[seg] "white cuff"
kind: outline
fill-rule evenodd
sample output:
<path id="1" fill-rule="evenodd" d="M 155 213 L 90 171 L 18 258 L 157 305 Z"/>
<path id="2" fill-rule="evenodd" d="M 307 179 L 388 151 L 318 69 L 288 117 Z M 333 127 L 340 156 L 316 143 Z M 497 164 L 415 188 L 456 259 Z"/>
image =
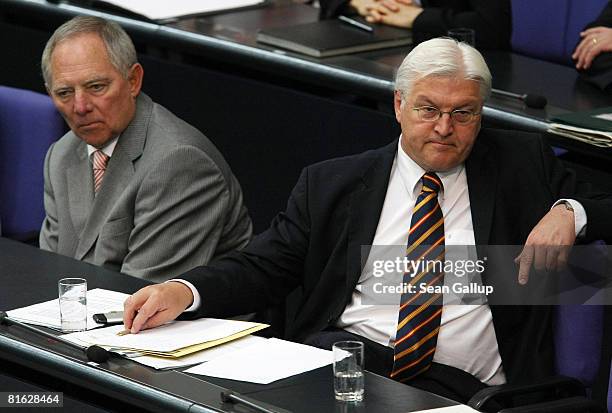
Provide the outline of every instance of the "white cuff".
<path id="1" fill-rule="evenodd" d="M 179 282 L 185 285 L 191 290 L 193 297 L 193 302 L 188 308 L 183 311 L 185 312 L 192 312 L 198 310 L 201 304 L 201 297 L 199 293 L 195 287 L 189 282 L 185 280 L 181 279 L 172 279 L 165 282 Z"/>
<path id="2" fill-rule="evenodd" d="M 560 199 L 554 203 L 553 207 L 554 207 L 561 203 L 565 202 L 569 203 L 572 207 L 574 211 L 575 227 L 575 233 L 576 237 L 584 235 L 585 229 L 586 231 L 587 219 L 586 212 L 582 204 L 575 200 L 571 199 Z"/>

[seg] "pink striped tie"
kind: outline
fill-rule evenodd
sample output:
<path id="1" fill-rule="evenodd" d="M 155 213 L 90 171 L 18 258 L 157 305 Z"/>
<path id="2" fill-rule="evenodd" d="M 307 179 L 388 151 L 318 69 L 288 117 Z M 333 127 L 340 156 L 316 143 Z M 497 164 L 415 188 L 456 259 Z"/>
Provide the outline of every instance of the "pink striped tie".
<path id="1" fill-rule="evenodd" d="M 93 166 L 94 188 L 96 194 L 100 189 L 108 161 L 111 158 L 101 150 L 96 150 L 93 154 Z"/>

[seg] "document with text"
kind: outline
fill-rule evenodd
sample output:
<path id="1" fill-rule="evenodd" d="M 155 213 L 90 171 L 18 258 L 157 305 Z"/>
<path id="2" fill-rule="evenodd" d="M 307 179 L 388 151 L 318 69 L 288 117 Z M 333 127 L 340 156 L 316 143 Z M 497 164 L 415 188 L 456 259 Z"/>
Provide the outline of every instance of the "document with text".
<path id="1" fill-rule="evenodd" d="M 61 322 L 58 298 L 44 302 L 8 311 L 7 312 L 8 316 L 22 322 L 52 328 L 57 330 L 61 330 Z M 102 326 L 93 320 L 93 315 L 97 313 L 101 313 L 113 311 L 122 311 L 124 301 L 130 296 L 127 294 L 98 288 L 87 291 L 87 329 L 89 330 Z"/>

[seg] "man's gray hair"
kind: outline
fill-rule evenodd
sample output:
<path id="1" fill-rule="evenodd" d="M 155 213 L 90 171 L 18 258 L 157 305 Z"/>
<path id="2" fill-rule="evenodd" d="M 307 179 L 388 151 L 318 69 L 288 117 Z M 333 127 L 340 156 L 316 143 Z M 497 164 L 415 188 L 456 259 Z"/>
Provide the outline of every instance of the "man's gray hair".
<path id="1" fill-rule="evenodd" d="M 42 54 L 41 65 L 42 72 L 45 83 L 48 87 L 51 85 L 51 60 L 52 54 L 56 46 L 62 41 L 81 34 L 94 33 L 100 36 L 105 45 L 111 64 L 121 73 L 124 78 L 128 77 L 130 68 L 138 62 L 135 48 L 133 42 L 124 30 L 117 23 L 97 17 L 89 16 L 77 16 L 65 23 L 56 30 L 48 41 Z"/>
<path id="2" fill-rule="evenodd" d="M 409 95 L 412 88 L 416 82 L 423 78 L 431 76 L 448 77 L 457 77 L 477 81 L 480 85 L 480 94 L 484 101 L 491 95 L 491 74 L 483 57 L 476 49 L 467 44 L 448 38 L 435 38 L 417 45 L 404 59 L 397 72 L 395 84 L 395 89 L 401 93 L 403 102 L 405 96 Z"/>

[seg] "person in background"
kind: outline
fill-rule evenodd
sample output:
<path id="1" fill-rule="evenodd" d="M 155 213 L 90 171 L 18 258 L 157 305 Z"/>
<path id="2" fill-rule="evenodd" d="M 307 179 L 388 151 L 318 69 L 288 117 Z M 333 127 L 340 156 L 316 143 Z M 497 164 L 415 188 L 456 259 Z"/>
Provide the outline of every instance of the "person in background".
<path id="1" fill-rule="evenodd" d="M 48 149 L 44 169 L 44 201 L 46 214 L 40 234 L 41 248 L 134 276 L 157 282 L 245 246 L 251 238 L 251 222 L 242 200 L 241 188 L 221 154 L 203 134 L 156 103 L 141 91 L 144 69 L 138 62 L 134 46 L 128 35 L 118 24 L 95 17 L 76 17 L 58 28 L 47 43 L 42 56 L 42 71 L 47 91 L 71 130 Z"/>
<path id="2" fill-rule="evenodd" d="M 612 85 L 612 2 L 610 0 L 596 20 L 588 24 L 580 34 L 581 39 L 576 48 L 572 56 L 576 63 L 576 69 L 579 70 L 584 79 L 596 85 L 602 89 L 609 89 Z"/>
<path id="3" fill-rule="evenodd" d="M 449 29 L 458 28 L 471 28 L 475 30 L 476 36 L 476 48 L 481 49 L 493 49 L 506 50 L 510 48 L 511 26 L 511 17 L 510 0 L 499 0 L 493 1 L 481 0 L 329 0 L 320 0 L 321 18 L 332 18 L 340 14 L 356 12 L 372 23 L 381 23 L 404 28 L 412 29 L 415 44 L 435 37 L 446 36 Z"/>

